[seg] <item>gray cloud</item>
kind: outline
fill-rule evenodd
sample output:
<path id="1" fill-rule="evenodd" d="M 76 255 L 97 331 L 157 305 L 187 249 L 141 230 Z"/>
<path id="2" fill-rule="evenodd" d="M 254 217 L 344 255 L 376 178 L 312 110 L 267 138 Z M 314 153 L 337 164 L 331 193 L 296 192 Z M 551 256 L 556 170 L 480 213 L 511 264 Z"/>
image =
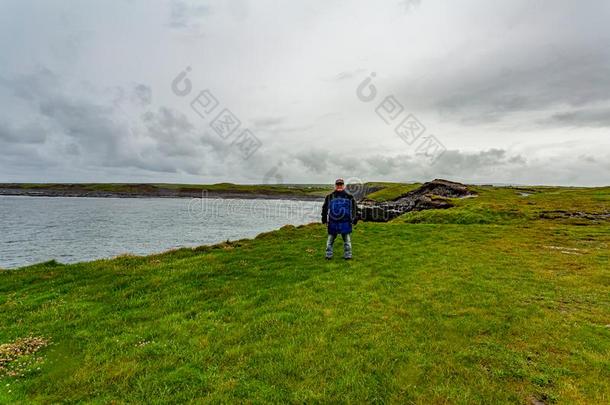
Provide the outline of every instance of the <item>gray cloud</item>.
<path id="1" fill-rule="evenodd" d="M 275 128 L 285 122 L 285 117 L 264 117 L 260 118 L 252 119 L 252 123 L 255 129 L 264 129 Z"/>
<path id="2" fill-rule="evenodd" d="M 169 26 L 176 29 L 195 29 L 199 27 L 198 19 L 210 13 L 210 10 L 207 5 L 197 4 L 196 3 L 183 0 L 172 0 L 170 10 Z"/>
<path id="3" fill-rule="evenodd" d="M 128 165 L 130 153 L 124 142 L 130 136 L 128 128 L 123 125 L 115 119 L 114 112 L 111 106 L 87 103 L 82 100 L 74 100 L 57 96 L 39 102 L 39 112 L 53 123 L 57 131 L 71 138 L 83 149 L 94 153 L 99 160 L 99 164 L 114 166 Z"/>
<path id="4" fill-rule="evenodd" d="M 317 174 L 325 172 L 329 165 L 329 161 L 336 156 L 331 155 L 329 151 L 323 150 L 310 149 L 305 152 L 301 152 L 294 155 L 294 158 L 299 162 L 307 169 L 312 172 Z"/>
<path id="5" fill-rule="evenodd" d="M 442 117 L 470 125 L 500 121 L 514 113 L 566 107 L 578 108 L 591 104 L 610 100 L 610 76 L 604 73 L 610 70 L 610 48 L 600 48 L 591 51 L 577 47 L 557 56 L 549 46 L 533 46 L 517 52 L 518 56 L 510 55 L 516 60 L 505 60 L 500 50 L 495 58 L 483 61 L 477 60 L 482 66 L 471 65 L 466 69 L 454 70 L 450 59 L 440 63 L 436 74 L 402 84 L 398 88 L 405 88 L 398 94 L 410 104 L 418 103 L 421 107 L 422 102 L 439 111 Z M 533 52 L 536 56 L 530 61 L 522 59 L 527 58 L 526 52 Z"/>
<path id="6" fill-rule="evenodd" d="M 149 111 L 143 115 L 143 119 L 152 137 L 162 142 L 166 146 L 179 146 L 181 138 L 192 131 L 194 127 L 188 120 L 185 115 L 171 110 L 165 107 L 161 107 L 156 113 Z M 188 148 L 184 153 L 189 154 Z"/>
<path id="7" fill-rule="evenodd" d="M 97 93 L 98 98 L 84 99 L 76 95 L 69 96 L 70 90 L 62 86 L 60 77 L 47 69 L 41 69 L 31 74 L 22 75 L 18 79 L 3 82 L 16 97 L 24 101 L 33 108 L 29 126 L 14 129 L 6 125 L 0 125 L 0 141 L 16 143 L 44 143 L 51 135 L 54 142 L 65 146 L 56 152 L 84 159 L 88 165 L 119 168 L 138 168 L 148 171 L 174 173 L 183 172 L 194 175 L 200 174 L 202 169 L 201 160 L 214 161 L 226 157 L 228 144 L 221 142 L 220 138 L 204 132 L 199 134 L 185 114 L 166 107 L 159 107 L 157 111 L 145 111 L 140 114 L 140 119 L 131 119 L 132 113 L 146 106 L 150 98 L 150 87 L 142 84 L 135 86 L 132 94 L 137 97 L 124 98 L 125 90 L 118 87 L 112 94 L 118 94 L 118 98 L 104 99 L 105 92 L 96 91 L 88 84 L 88 90 Z M 22 154 L 34 151 L 22 150 Z M 47 128 L 40 126 L 43 121 Z"/>
<path id="8" fill-rule="evenodd" d="M 568 179 L 572 184 L 591 185 L 599 184 L 595 181 L 597 175 L 610 176 L 610 165 L 602 165 L 592 156 L 573 155 L 568 151 L 553 161 L 536 159 L 528 159 L 520 153 L 497 149 L 491 149 L 484 151 L 467 151 L 449 150 L 445 152 L 444 156 L 433 165 L 428 164 L 423 158 L 408 154 L 403 154 L 391 156 L 374 154 L 355 160 L 337 153 L 328 153 L 321 151 L 293 156 L 292 167 L 290 162 L 283 169 L 283 174 L 288 174 L 294 171 L 316 169 L 327 175 L 326 182 L 340 176 L 365 181 L 384 179 L 391 179 L 408 182 L 426 180 L 438 177 L 470 183 L 521 184 L 562 184 L 561 178 Z M 610 153 L 605 154 L 610 159 Z"/>
<path id="9" fill-rule="evenodd" d="M 610 108 L 591 108 L 587 109 L 583 109 L 555 114 L 551 116 L 547 122 L 553 124 L 563 126 L 588 127 L 610 127 Z"/>
<path id="10" fill-rule="evenodd" d="M 360 68 L 359 69 L 355 69 L 351 70 L 343 71 L 339 73 L 333 77 L 328 80 L 330 81 L 342 81 L 359 77 L 366 71 L 366 69 Z"/>
<path id="11" fill-rule="evenodd" d="M 143 84 L 137 84 L 133 90 L 133 95 L 132 99 L 136 102 L 143 106 L 151 105 L 152 99 L 152 91 L 151 87 Z"/>
<path id="12" fill-rule="evenodd" d="M 408 13 L 420 6 L 421 2 L 421 0 L 401 0 L 400 3 L 402 6 L 404 11 Z"/>
<path id="13" fill-rule="evenodd" d="M 365 177 L 382 178 L 399 175 L 413 176 L 412 179 L 421 178 L 432 172 L 451 177 L 472 178 L 482 173 L 487 173 L 499 168 L 514 167 L 522 167 L 526 165 L 525 158 L 517 154 L 511 154 L 505 150 L 492 149 L 487 151 L 469 152 L 464 152 L 457 150 L 449 150 L 432 166 L 422 158 L 412 155 L 399 155 L 393 156 L 373 155 L 361 160 L 360 167 L 356 169 Z M 338 161 L 340 170 L 351 171 L 355 169 L 351 164 L 346 166 L 340 158 Z M 327 161 L 332 159 L 327 157 Z"/>
<path id="14" fill-rule="evenodd" d="M 45 142 L 46 138 L 46 129 L 39 126 L 33 125 L 26 126 L 15 128 L 8 124 L 0 122 L 0 141 L 10 143 L 37 144 L 41 144 Z"/>
<path id="15" fill-rule="evenodd" d="M 493 150 L 478 152 L 447 151 L 448 158 L 440 160 L 433 168 L 422 158 L 408 154 L 402 154 L 390 156 L 375 154 L 371 154 L 358 158 L 354 158 L 339 151 L 330 151 L 313 149 L 291 155 L 284 167 L 284 172 L 297 171 L 305 169 L 309 172 L 319 174 L 328 174 L 328 179 L 339 177 L 352 178 L 358 178 L 365 181 L 388 178 L 404 181 L 414 181 L 418 179 L 433 177 L 437 174 L 445 177 L 463 180 L 467 178 L 471 181 L 479 175 L 509 168 L 523 166 L 525 162 L 521 156 L 510 154 L 503 150 Z"/>
<path id="16" fill-rule="evenodd" d="M 472 152 L 463 152 L 456 150 L 452 150 L 446 151 L 438 162 L 438 168 L 445 173 L 460 173 L 461 175 L 500 166 L 514 165 L 517 166 L 525 166 L 526 160 L 522 155 L 510 155 L 506 150 L 498 149 L 491 149 L 486 151 Z"/>
<path id="17" fill-rule="evenodd" d="M 48 68 L 38 66 L 30 73 L 23 74 L 23 73 L 8 77 L 0 74 L 0 85 L 11 91 L 11 96 L 23 99 L 34 103 L 42 96 L 46 96 L 51 92 L 55 91 L 59 82 L 58 76 Z"/>
<path id="18" fill-rule="evenodd" d="M 268 117 L 255 118 L 251 120 L 251 130 L 258 134 L 266 134 L 274 137 L 294 133 L 302 133 L 312 128 L 313 124 L 301 125 L 290 124 L 286 117 L 278 117 L 270 116 Z"/>

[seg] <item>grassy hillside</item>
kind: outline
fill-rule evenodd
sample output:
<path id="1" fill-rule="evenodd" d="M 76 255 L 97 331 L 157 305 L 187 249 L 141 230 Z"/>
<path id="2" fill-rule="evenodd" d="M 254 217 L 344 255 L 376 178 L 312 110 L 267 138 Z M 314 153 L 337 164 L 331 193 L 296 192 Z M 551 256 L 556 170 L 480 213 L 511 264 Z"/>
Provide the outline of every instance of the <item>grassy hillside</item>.
<path id="1" fill-rule="evenodd" d="M 478 186 L 479 197 L 454 201 L 455 208 L 406 214 L 389 223 L 360 223 L 354 232 L 354 261 L 323 260 L 325 230 L 320 224 L 286 228 L 247 240 L 147 257 L 127 257 L 68 266 L 51 263 L 0 273 L 0 345 L 0 403 L 76 401 L 143 403 L 206 401 L 461 403 L 609 403 L 610 394 L 610 189 L 537 188 L 529 190 Z M 3 355 L 23 346 L 28 354 Z M 30 336 L 43 339 L 34 341 L 17 340 Z"/>
<path id="2" fill-rule="evenodd" d="M 417 188 L 422 185 L 419 183 L 412 183 L 408 184 L 400 183 L 367 183 L 368 186 L 373 187 L 383 187 L 379 190 L 374 192 L 367 195 L 366 197 L 371 200 L 378 201 L 383 201 L 392 200 L 401 196 L 404 194 Z"/>

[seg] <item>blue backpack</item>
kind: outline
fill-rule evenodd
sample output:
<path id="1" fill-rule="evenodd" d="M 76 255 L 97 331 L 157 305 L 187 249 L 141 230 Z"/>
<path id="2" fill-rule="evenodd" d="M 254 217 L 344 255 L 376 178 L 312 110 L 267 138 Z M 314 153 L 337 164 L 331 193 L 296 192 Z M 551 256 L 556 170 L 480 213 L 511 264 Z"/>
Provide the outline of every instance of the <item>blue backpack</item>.
<path id="1" fill-rule="evenodd" d="M 344 234 L 352 232 L 352 200 L 345 198 L 337 197 L 331 199 L 329 203 L 328 234 Z"/>

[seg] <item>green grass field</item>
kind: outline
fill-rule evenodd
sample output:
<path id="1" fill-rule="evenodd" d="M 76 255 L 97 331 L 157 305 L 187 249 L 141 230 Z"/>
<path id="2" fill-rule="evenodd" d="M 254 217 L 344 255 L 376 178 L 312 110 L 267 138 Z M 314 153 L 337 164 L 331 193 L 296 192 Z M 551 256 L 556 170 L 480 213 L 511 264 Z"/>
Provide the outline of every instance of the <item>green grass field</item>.
<path id="1" fill-rule="evenodd" d="M 126 257 L 72 265 L 50 263 L 0 273 L 0 345 L 0 399 L 0 403 L 92 402 L 97 403 L 269 402 L 492 403 L 610 403 L 610 217 L 610 188 L 589 189 L 537 187 L 528 189 L 475 187 L 479 197 L 456 200 L 452 209 L 408 213 L 388 223 L 359 223 L 353 235 L 354 260 L 341 261 L 339 243 L 335 260 L 323 260 L 325 229 L 320 224 L 286 228 L 252 239 L 146 257 Z M 51 343 L 35 352 L 1 360 L 10 343 L 29 336 L 42 337 Z M 375 198 L 392 198 L 410 189 L 411 185 L 396 186 Z"/>
<path id="2" fill-rule="evenodd" d="M 383 187 L 383 188 L 367 195 L 368 199 L 376 201 L 384 201 L 394 199 L 400 196 L 421 186 L 421 183 L 404 184 L 398 183 L 365 183 L 370 187 Z"/>

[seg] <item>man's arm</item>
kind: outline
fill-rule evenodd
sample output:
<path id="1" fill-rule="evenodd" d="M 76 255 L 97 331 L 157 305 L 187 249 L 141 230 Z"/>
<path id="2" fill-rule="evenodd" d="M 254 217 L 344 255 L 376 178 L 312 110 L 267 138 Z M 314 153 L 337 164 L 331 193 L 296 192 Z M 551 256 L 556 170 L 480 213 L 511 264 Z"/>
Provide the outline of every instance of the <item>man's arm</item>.
<path id="1" fill-rule="evenodd" d="M 327 224 L 328 212 L 329 196 L 326 196 L 323 204 L 321 217 L 321 221 L 323 224 Z"/>
<path id="2" fill-rule="evenodd" d="M 357 203 L 354 197 L 352 195 L 352 221 L 354 225 L 358 222 L 357 213 Z"/>

